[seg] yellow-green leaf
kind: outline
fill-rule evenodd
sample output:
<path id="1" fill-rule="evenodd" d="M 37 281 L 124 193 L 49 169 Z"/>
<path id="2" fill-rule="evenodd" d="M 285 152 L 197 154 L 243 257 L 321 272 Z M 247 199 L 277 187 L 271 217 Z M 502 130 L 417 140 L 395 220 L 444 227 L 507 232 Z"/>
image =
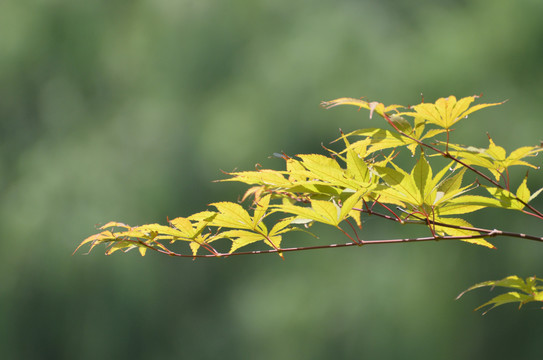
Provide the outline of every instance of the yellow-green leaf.
<path id="1" fill-rule="evenodd" d="M 439 201 L 444 201 L 456 197 L 464 191 L 470 187 L 461 188 L 463 177 L 467 169 L 462 167 L 462 169 L 452 176 L 451 176 L 440 182 L 437 186 L 437 191 L 443 193 L 440 197 Z M 450 168 L 450 165 L 448 165 L 442 169 L 434 179 L 434 181 L 440 181 L 442 174 Z"/>
<path id="2" fill-rule="evenodd" d="M 185 234 L 181 231 L 177 229 L 168 226 L 157 224 L 147 224 L 145 225 L 144 225 L 133 228 L 133 230 L 139 231 L 143 233 L 149 234 L 155 232 L 159 235 L 168 235 L 181 238 L 185 236 Z"/>
<path id="3" fill-rule="evenodd" d="M 402 169 L 398 167 L 394 169 L 386 167 L 381 167 L 375 166 L 374 169 L 385 183 L 388 188 L 380 192 L 385 194 L 402 202 L 406 202 L 416 206 L 422 205 L 422 200 L 421 193 L 414 179 L 412 174 L 408 174 Z"/>
<path id="4" fill-rule="evenodd" d="M 402 113 L 402 115 L 415 116 L 422 118 L 428 122 L 439 126 L 445 129 L 449 129 L 457 122 L 463 118 L 476 111 L 486 107 L 499 105 L 503 103 L 480 104 L 470 108 L 470 105 L 478 96 L 465 97 L 457 101 L 456 97 L 452 96 L 445 98 L 440 98 L 434 103 L 424 103 L 411 107 L 416 113 Z"/>
<path id="5" fill-rule="evenodd" d="M 105 243 L 110 242 L 116 240 L 116 238 L 114 234 L 109 230 L 105 230 L 97 234 L 94 234 L 88 237 L 81 242 L 76 249 L 75 248 L 74 254 L 84 245 L 90 243 L 90 247 L 89 252 L 97 245 L 101 243 Z"/>
<path id="6" fill-rule="evenodd" d="M 255 204 L 255 208 L 253 216 L 253 229 L 256 229 L 266 215 L 268 208 L 271 196 L 270 194 L 267 195 L 259 199 L 257 203 Z"/>
<path id="7" fill-rule="evenodd" d="M 249 229 L 253 229 L 253 220 L 247 211 L 240 205 L 236 203 L 230 202 L 220 202 L 211 204 L 209 205 L 216 207 L 219 213 L 213 220 L 212 223 L 215 226 L 233 228 Z"/>
<path id="8" fill-rule="evenodd" d="M 423 154 L 421 153 L 420 157 L 413 169 L 411 173 L 415 185 L 420 195 L 421 203 L 428 204 L 433 204 L 433 199 L 428 199 L 427 196 L 431 193 L 436 193 L 432 191 L 432 170 L 428 162 L 425 158 Z"/>
<path id="9" fill-rule="evenodd" d="M 530 201 L 530 192 L 527 186 L 527 177 L 525 177 L 523 181 L 519 186 L 516 192 L 516 194 L 517 198 L 527 203 Z"/>
<path id="10" fill-rule="evenodd" d="M 521 210 L 524 208 L 524 205 L 516 199 L 516 196 L 507 190 L 495 187 L 486 187 L 485 185 L 486 190 L 498 201 L 497 207 L 501 207 L 506 209 Z"/>
<path id="11" fill-rule="evenodd" d="M 356 180 L 361 183 L 368 183 L 370 180 L 370 175 L 368 167 L 364 160 L 360 157 L 359 153 L 355 152 L 350 146 L 350 144 L 345 135 L 343 137 L 346 147 L 347 155 L 346 159 L 347 169 L 347 175 L 354 178 Z"/>
<path id="12" fill-rule="evenodd" d="M 99 229 L 103 230 L 107 228 L 116 227 L 118 227 L 128 229 L 130 228 L 130 226 L 120 222 L 111 221 L 107 223 L 99 228 Z"/>
<path id="13" fill-rule="evenodd" d="M 503 287 L 521 291 L 522 292 L 514 291 L 499 295 L 475 309 L 476 310 L 480 309 L 486 306 L 492 306 L 482 314 L 484 314 L 490 310 L 498 306 L 509 303 L 519 303 L 519 307 L 526 303 L 534 301 L 543 301 L 543 292 L 537 291 L 543 288 L 540 284 L 543 280 L 535 277 L 534 276 L 526 278 L 525 280 L 515 275 L 499 280 L 486 281 L 474 285 L 464 291 L 457 296 L 458 299 L 468 292 L 481 287 Z"/>
<path id="14" fill-rule="evenodd" d="M 355 150 L 355 151 L 364 153 L 368 155 L 385 149 L 394 148 L 411 144 L 418 144 L 414 141 L 402 136 L 396 132 L 378 128 L 372 128 L 368 129 L 362 129 L 354 131 L 345 136 L 363 136 L 367 139 L 351 144 L 350 148 Z"/>
<path id="15" fill-rule="evenodd" d="M 336 204 L 329 201 L 313 200 L 311 203 L 312 209 L 319 215 L 328 223 L 332 225 L 337 226 L 340 221 L 339 217 L 340 209 Z"/>
<path id="16" fill-rule="evenodd" d="M 259 241 L 262 241 L 272 248 L 279 249 L 281 242 L 281 236 L 278 235 L 269 237 L 269 238 L 262 234 L 255 232 L 244 230 L 229 230 L 218 235 L 223 238 L 227 238 L 231 239 L 232 243 L 230 253 L 232 253 L 240 248 Z M 272 240 L 271 244 L 269 240 Z"/>
<path id="17" fill-rule="evenodd" d="M 340 222 L 346 219 L 350 214 L 354 206 L 359 203 L 361 198 L 366 192 L 366 190 L 362 189 L 353 194 L 342 203 L 338 220 Z M 360 211 L 355 211 L 358 215 L 355 219 L 355 221 L 358 217 L 357 223 L 359 223 L 359 217 Z"/>
<path id="18" fill-rule="evenodd" d="M 489 311 L 495 308 L 495 307 L 510 303 L 519 303 L 519 308 L 523 304 L 531 300 L 529 295 L 522 294 L 517 292 L 509 292 L 504 294 L 499 295 L 493 298 L 489 301 L 481 305 L 474 310 L 476 311 L 484 307 L 492 305 L 492 306 L 481 314 L 485 315 Z"/>
<path id="19" fill-rule="evenodd" d="M 351 105 L 370 110 L 370 119 L 373 113 L 375 112 L 382 116 L 386 113 L 404 107 L 400 105 L 393 105 L 385 106 L 384 104 L 376 102 L 367 102 L 361 99 L 351 98 L 339 98 L 329 101 L 322 101 L 320 105 L 327 109 L 340 105 Z"/>
<path id="20" fill-rule="evenodd" d="M 357 185 L 356 181 L 346 178 L 345 170 L 341 168 L 337 161 L 329 157 L 317 154 L 304 154 L 296 156 L 303 160 L 302 161 L 303 166 L 307 169 L 308 173 L 305 173 L 307 177 L 320 180 L 328 183 L 333 186 L 338 186 L 342 187 L 353 188 Z"/>
<path id="21" fill-rule="evenodd" d="M 284 172 L 264 169 L 257 171 L 250 171 L 227 173 L 233 177 L 231 178 L 220 180 L 220 182 L 235 181 L 245 183 L 251 185 L 255 184 L 272 186 L 279 187 L 288 187 L 292 185 L 290 181 L 284 177 Z"/>
<path id="22" fill-rule="evenodd" d="M 439 235 L 460 236 L 466 236 L 479 235 L 479 233 L 475 231 L 453 227 L 442 226 L 440 225 L 436 225 L 435 230 Z M 473 227 L 470 223 L 460 218 L 451 218 L 435 217 L 433 220 L 437 222 L 459 227 Z M 469 239 L 461 239 L 461 241 L 467 242 L 473 244 L 495 249 L 495 246 L 490 243 L 482 238 L 471 238 Z"/>

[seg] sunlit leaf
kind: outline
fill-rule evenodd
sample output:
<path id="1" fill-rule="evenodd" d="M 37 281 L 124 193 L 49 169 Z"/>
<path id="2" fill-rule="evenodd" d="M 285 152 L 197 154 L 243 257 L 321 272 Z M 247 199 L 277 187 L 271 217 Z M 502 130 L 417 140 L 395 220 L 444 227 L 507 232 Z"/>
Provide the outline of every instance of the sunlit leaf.
<path id="1" fill-rule="evenodd" d="M 476 231 L 461 228 L 459 227 L 470 228 L 473 226 L 470 223 L 463 219 L 459 218 L 452 218 L 436 217 L 431 220 L 441 223 L 449 225 L 450 226 L 435 225 L 435 229 L 436 233 L 440 235 L 459 236 L 468 236 L 479 235 L 480 233 Z M 467 242 L 473 244 L 495 249 L 495 246 L 490 243 L 481 237 L 482 238 L 474 238 L 462 239 L 461 241 Z"/>
<path id="2" fill-rule="evenodd" d="M 116 240 L 116 236 L 109 230 L 106 230 L 101 232 L 97 234 L 94 234 L 88 237 L 82 241 L 76 249 L 75 248 L 74 254 L 84 245 L 90 243 L 91 245 L 89 252 L 97 245 L 101 243 L 110 242 Z"/>
<path id="3" fill-rule="evenodd" d="M 400 115 L 396 114 L 394 114 L 389 117 L 390 121 L 391 125 L 392 124 L 399 130 L 406 134 L 410 135 L 413 133 L 413 129 L 410 123 L 405 118 Z"/>
<path id="4" fill-rule="evenodd" d="M 355 152 L 351 147 L 350 149 L 350 144 L 346 136 L 342 136 L 345 143 L 347 155 L 346 159 L 347 171 L 347 175 L 361 183 L 368 183 L 370 180 L 370 173 L 368 167 L 363 158 L 360 157 L 359 153 Z"/>
<path id="5" fill-rule="evenodd" d="M 527 186 L 527 177 L 525 177 L 523 181 L 519 186 L 517 189 L 516 193 L 516 197 L 520 200 L 524 201 L 526 203 L 530 201 L 530 192 Z"/>
<path id="6" fill-rule="evenodd" d="M 298 206 L 290 204 L 284 204 L 275 206 L 278 211 L 296 215 L 296 219 L 311 220 L 323 223 L 337 227 L 342 220 L 340 216 L 341 211 L 338 205 L 330 201 L 316 200 L 311 200 L 311 207 L 302 206 Z"/>
<path id="7" fill-rule="evenodd" d="M 143 246 L 139 246 L 138 249 L 139 251 L 141 256 L 145 256 L 147 249 L 147 248 Z"/>
<path id="8" fill-rule="evenodd" d="M 110 255 L 119 250 L 123 250 L 121 251 L 127 252 L 130 250 L 137 248 L 136 243 L 132 241 L 124 240 L 119 240 L 112 244 L 112 246 L 108 248 L 108 249 L 105 254 Z"/>
<path id="9" fill-rule="evenodd" d="M 357 182 L 346 177 L 346 171 L 332 158 L 317 154 L 306 154 L 302 155 L 298 155 L 299 158 L 302 159 L 302 163 L 307 171 L 306 176 L 326 182 L 333 186 L 337 186 L 350 188 L 354 188 L 357 186 Z"/>
<path id="10" fill-rule="evenodd" d="M 543 280 L 535 277 L 528 277 L 525 280 L 515 275 L 499 280 L 487 281 L 480 283 L 474 285 L 464 291 L 457 296 L 458 299 L 468 292 L 483 287 L 502 287 L 516 290 L 518 291 L 512 291 L 496 296 L 489 301 L 476 308 L 475 311 L 487 306 L 491 306 L 483 315 L 490 310 L 498 306 L 510 303 L 519 303 L 519 307 L 526 303 L 534 301 L 543 301 L 543 292 L 538 291 L 542 289 L 541 283 Z"/>
<path id="11" fill-rule="evenodd" d="M 398 105 L 393 105 L 385 106 L 384 104 L 376 102 L 367 102 L 361 99 L 351 98 L 339 98 L 334 100 L 328 101 L 322 101 L 320 105 L 327 109 L 340 105 L 351 105 L 370 110 L 370 119 L 373 113 L 375 112 L 382 116 L 386 113 L 396 110 L 404 106 Z"/>
<path id="12" fill-rule="evenodd" d="M 388 130 L 376 128 L 372 128 L 370 129 L 362 129 L 354 131 L 345 136 L 362 136 L 367 138 L 363 140 L 356 142 L 349 146 L 349 148 L 354 150 L 359 153 L 364 153 L 368 155 L 382 150 L 399 147 L 411 144 L 418 144 L 414 141 L 402 136 L 396 132 Z"/>
<path id="13" fill-rule="evenodd" d="M 240 205 L 236 203 L 230 202 L 220 202 L 209 204 L 215 207 L 218 211 L 218 215 L 214 218 L 212 224 L 216 226 L 232 228 L 249 229 L 253 229 L 253 220 L 247 211 Z"/>
<path id="14" fill-rule="evenodd" d="M 432 188 L 432 170 L 428 162 L 422 153 L 421 153 L 420 157 L 412 171 L 411 175 L 414 181 L 416 188 L 420 195 L 421 203 L 427 203 L 426 197 L 431 192 Z M 433 199 L 428 202 L 429 204 L 433 203 Z"/>
<path id="15" fill-rule="evenodd" d="M 475 311 L 487 306 L 492 306 L 482 314 L 485 315 L 489 311 L 495 308 L 495 307 L 510 303 L 519 303 L 519 308 L 523 304 L 531 300 L 531 298 L 529 295 L 523 294 L 516 292 L 510 292 L 503 294 L 499 295 L 493 298 L 489 301 L 476 308 Z"/>
<path id="16" fill-rule="evenodd" d="M 352 209 L 359 203 L 362 197 L 366 192 L 366 190 L 362 189 L 353 194 L 343 202 L 340 211 L 338 221 L 342 221 L 348 217 L 351 213 Z M 359 211 L 355 213 L 359 214 Z M 359 223 L 359 220 L 356 222 Z"/>
<path id="17" fill-rule="evenodd" d="M 506 152 L 504 148 L 500 146 L 495 145 L 495 144 L 492 139 L 489 139 L 489 148 L 484 152 L 488 155 L 494 160 L 501 162 L 503 162 L 506 158 Z"/>
<path id="18" fill-rule="evenodd" d="M 118 227 L 128 229 L 130 228 L 130 226 L 120 222 L 111 221 L 107 223 L 99 228 L 100 229 L 105 230 L 103 229 L 114 227 Z"/>
<path id="19" fill-rule="evenodd" d="M 177 229 L 168 226 L 157 224 L 148 224 L 144 225 L 133 228 L 133 230 L 139 231 L 143 233 L 149 233 L 156 232 L 157 234 L 164 235 L 168 235 L 181 238 L 185 236 L 185 234 L 181 231 Z"/>
<path id="20" fill-rule="evenodd" d="M 499 202 L 494 206 L 507 209 L 520 210 L 524 209 L 524 204 L 517 200 L 516 196 L 507 190 L 501 188 L 493 187 L 489 187 L 485 186 L 485 189 Z M 489 206 L 493 206 L 490 203 Z"/>
<path id="21" fill-rule="evenodd" d="M 450 97 L 438 99 L 435 103 L 423 103 L 412 107 L 415 113 L 404 112 L 400 115 L 416 116 L 421 118 L 428 122 L 439 126 L 445 129 L 449 129 L 458 121 L 472 113 L 483 108 L 502 104 L 504 102 L 487 104 L 481 104 L 470 107 L 470 105 L 478 96 L 465 97 L 457 101 L 456 97 L 452 96 L 448 96 Z"/>
<path id="22" fill-rule="evenodd" d="M 263 169 L 258 171 L 249 171 L 228 173 L 228 175 L 232 176 L 231 178 L 220 180 L 222 182 L 232 181 L 236 181 L 252 185 L 255 184 L 266 185 L 278 187 L 288 187 L 292 185 L 290 181 L 283 176 L 285 172 Z"/>
<path id="23" fill-rule="evenodd" d="M 493 207 L 500 207 L 500 203 L 498 200 L 478 195 L 462 195 L 457 197 L 449 199 L 442 205 L 436 208 L 436 212 L 441 216 L 448 215 L 467 214 L 490 206 Z"/>
<path id="24" fill-rule="evenodd" d="M 441 180 L 444 174 L 450 167 L 450 165 L 445 166 L 441 172 L 437 174 L 434 180 L 440 182 L 437 186 L 437 191 L 444 193 L 440 200 L 444 201 L 457 196 L 459 193 L 463 192 L 461 187 L 462 183 L 463 177 L 467 169 L 465 168 L 462 169 L 455 174 L 449 177 L 442 181 Z M 463 188 L 463 189 L 467 189 L 468 187 Z"/>
<path id="25" fill-rule="evenodd" d="M 499 181 L 506 169 L 512 166 L 525 166 L 533 168 L 537 167 L 523 160 L 524 158 L 536 156 L 539 152 L 543 151 L 543 148 L 537 146 L 527 147 L 523 147 L 515 150 L 508 156 L 503 148 L 495 144 L 491 138 L 489 138 L 489 145 L 488 149 L 469 147 L 464 147 L 454 144 L 448 144 L 449 148 L 454 149 L 450 154 L 458 158 L 467 165 L 476 165 L 488 169 L 493 175 L 495 179 Z"/>
<path id="26" fill-rule="evenodd" d="M 255 242 L 261 241 L 267 238 L 261 234 L 252 231 L 242 230 L 230 230 L 224 232 L 220 234 L 221 237 L 228 238 L 232 240 L 232 245 L 230 251 L 231 254 L 238 249 L 244 246 L 251 244 Z"/>
<path id="27" fill-rule="evenodd" d="M 255 208 L 253 216 L 253 229 L 256 229 L 264 217 L 266 216 L 271 196 L 269 194 L 259 199 L 257 203 L 255 204 Z"/>

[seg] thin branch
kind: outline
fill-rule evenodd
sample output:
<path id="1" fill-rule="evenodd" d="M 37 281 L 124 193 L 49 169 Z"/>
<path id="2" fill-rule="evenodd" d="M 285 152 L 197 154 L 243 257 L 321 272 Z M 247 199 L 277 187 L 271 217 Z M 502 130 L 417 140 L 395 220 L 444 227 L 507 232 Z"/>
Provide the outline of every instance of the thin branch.
<path id="1" fill-rule="evenodd" d="M 347 232 L 338 225 L 338 226 L 335 227 L 338 229 L 345 235 L 354 243 L 358 245 L 363 245 L 364 243 L 364 241 L 362 241 L 359 239 L 358 238 L 358 236 L 355 231 L 355 234 L 358 240 L 356 240 L 351 237 Z"/>
<path id="2" fill-rule="evenodd" d="M 483 233 L 485 237 L 504 236 L 519 238 L 540 242 L 543 242 L 543 237 L 526 234 L 522 233 L 518 233 L 493 229 L 489 229 L 472 227 L 449 224 L 430 220 L 433 225 L 438 226 L 470 231 L 474 231 L 478 232 Z M 402 222 L 399 221 L 394 217 L 369 210 L 370 211 L 366 210 L 357 208 L 353 208 L 353 210 L 368 214 L 369 215 L 374 215 L 391 221 L 398 222 L 402 224 L 415 224 L 427 226 L 426 218 L 419 217 L 412 213 L 409 213 L 411 216 L 417 218 L 417 220 L 402 220 Z"/>
<path id="3" fill-rule="evenodd" d="M 334 244 L 314 246 L 287 248 L 283 248 L 240 252 L 230 253 L 219 253 L 218 256 L 210 254 L 204 255 L 195 255 L 181 254 L 170 251 L 169 253 L 161 250 L 155 249 L 157 251 L 171 256 L 180 257 L 205 258 L 227 257 L 245 255 L 267 254 L 302 251 L 322 249 L 341 248 L 355 246 L 359 246 L 361 245 L 353 241 L 348 243 Z M 409 243 L 435 241 L 452 240 L 464 240 L 482 238 L 484 235 L 472 235 L 468 236 L 444 236 L 430 237 L 408 238 L 404 238 L 380 240 L 363 241 L 363 245 L 374 245 L 398 243 Z M 499 234 L 494 235 L 488 235 L 491 236 L 499 236 Z"/>
<path id="4" fill-rule="evenodd" d="M 354 233 L 358 243 L 362 245 L 364 244 L 364 241 L 360 239 L 357 232 L 355 228 L 352 224 L 348 219 L 343 220 L 350 226 Z"/>

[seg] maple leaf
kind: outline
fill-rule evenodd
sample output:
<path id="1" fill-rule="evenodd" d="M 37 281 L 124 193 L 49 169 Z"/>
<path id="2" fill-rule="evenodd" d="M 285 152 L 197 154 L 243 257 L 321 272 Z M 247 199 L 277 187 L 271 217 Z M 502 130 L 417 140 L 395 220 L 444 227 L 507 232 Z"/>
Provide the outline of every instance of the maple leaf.
<path id="1" fill-rule="evenodd" d="M 470 105 L 478 96 L 472 96 L 463 98 L 457 101 L 456 97 L 452 95 L 446 98 L 440 98 L 434 103 L 423 103 L 410 107 L 415 112 L 405 112 L 400 114 L 403 115 L 412 116 L 449 130 L 453 125 L 470 114 L 483 108 L 504 104 L 504 102 L 485 104 L 481 104 L 470 107 Z"/>

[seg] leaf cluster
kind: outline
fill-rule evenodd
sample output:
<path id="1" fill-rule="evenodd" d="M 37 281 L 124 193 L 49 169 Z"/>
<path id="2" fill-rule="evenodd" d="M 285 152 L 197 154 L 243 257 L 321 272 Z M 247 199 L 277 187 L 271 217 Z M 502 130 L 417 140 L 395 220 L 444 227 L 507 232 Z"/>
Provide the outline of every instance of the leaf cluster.
<path id="1" fill-rule="evenodd" d="M 519 303 L 519 309 L 525 304 L 533 301 L 543 302 L 543 280 L 534 276 L 523 279 L 515 275 L 499 280 L 482 282 L 472 286 L 460 294 L 457 298 L 458 299 L 468 292 L 478 288 L 487 287 L 491 287 L 491 290 L 497 287 L 501 287 L 511 289 L 512 291 L 498 295 L 475 309 L 478 310 L 488 306 L 489 307 L 483 314 L 498 306 L 510 303 Z"/>
<path id="2" fill-rule="evenodd" d="M 283 170 L 263 169 L 225 173 L 229 177 L 219 181 L 240 182 L 249 186 L 241 202 L 219 202 L 210 204 L 208 209 L 186 217 L 178 217 L 168 221 L 168 225 L 153 224 L 131 226 L 118 222 L 110 222 L 99 228 L 99 232 L 82 241 L 79 247 L 88 243 L 91 250 L 100 244 L 107 244 L 106 254 L 137 249 L 144 256 L 148 250 L 172 256 L 187 257 L 225 257 L 245 254 L 276 253 L 283 257 L 284 252 L 325 248 L 442 240 L 458 240 L 494 249 L 490 239 L 496 236 L 513 236 L 541 242 L 542 237 L 474 227 L 467 219 L 467 214 L 491 207 L 522 212 L 543 221 L 543 214 L 530 204 L 541 192 L 543 188 L 531 192 L 528 186 L 528 172 L 519 185 L 512 185 L 508 172 L 512 166 L 538 168 L 527 161 L 543 150 L 541 146 L 525 146 L 508 153 L 490 138 L 488 148 L 478 148 L 452 143 L 450 139 L 453 127 L 478 110 L 502 104 L 496 103 L 472 105 L 477 95 L 457 100 L 453 95 L 431 103 L 423 103 L 409 107 L 390 105 L 351 98 L 343 98 L 321 103 L 325 109 L 341 105 L 350 105 L 369 110 L 370 118 L 377 126 L 342 134 L 334 142 L 335 150 L 324 147 L 325 154 L 300 154 L 293 156 L 277 154 L 284 162 Z M 371 240 L 362 239 L 362 216 L 377 216 L 396 223 L 418 225 L 427 228 L 427 236 L 418 238 Z M 347 243 L 287 248 L 282 245 L 285 234 L 292 231 L 308 231 L 314 222 L 337 228 L 347 238 Z M 415 161 L 399 161 L 401 152 L 407 152 Z M 504 301 L 496 298 L 485 304 L 501 305 Z M 247 246 L 261 244 L 261 249 L 248 251 Z M 227 243 L 228 251 L 219 251 L 220 245 Z M 475 181 L 465 178 L 468 172 L 475 176 Z M 186 244 L 179 250 L 173 250 L 176 244 Z M 487 282 L 473 287 L 486 286 L 498 283 Z M 527 298 L 518 296 L 519 302 L 524 303 Z M 374 119 L 375 113 L 381 118 L 380 122 Z M 532 300 L 541 301 L 536 295 Z"/>

